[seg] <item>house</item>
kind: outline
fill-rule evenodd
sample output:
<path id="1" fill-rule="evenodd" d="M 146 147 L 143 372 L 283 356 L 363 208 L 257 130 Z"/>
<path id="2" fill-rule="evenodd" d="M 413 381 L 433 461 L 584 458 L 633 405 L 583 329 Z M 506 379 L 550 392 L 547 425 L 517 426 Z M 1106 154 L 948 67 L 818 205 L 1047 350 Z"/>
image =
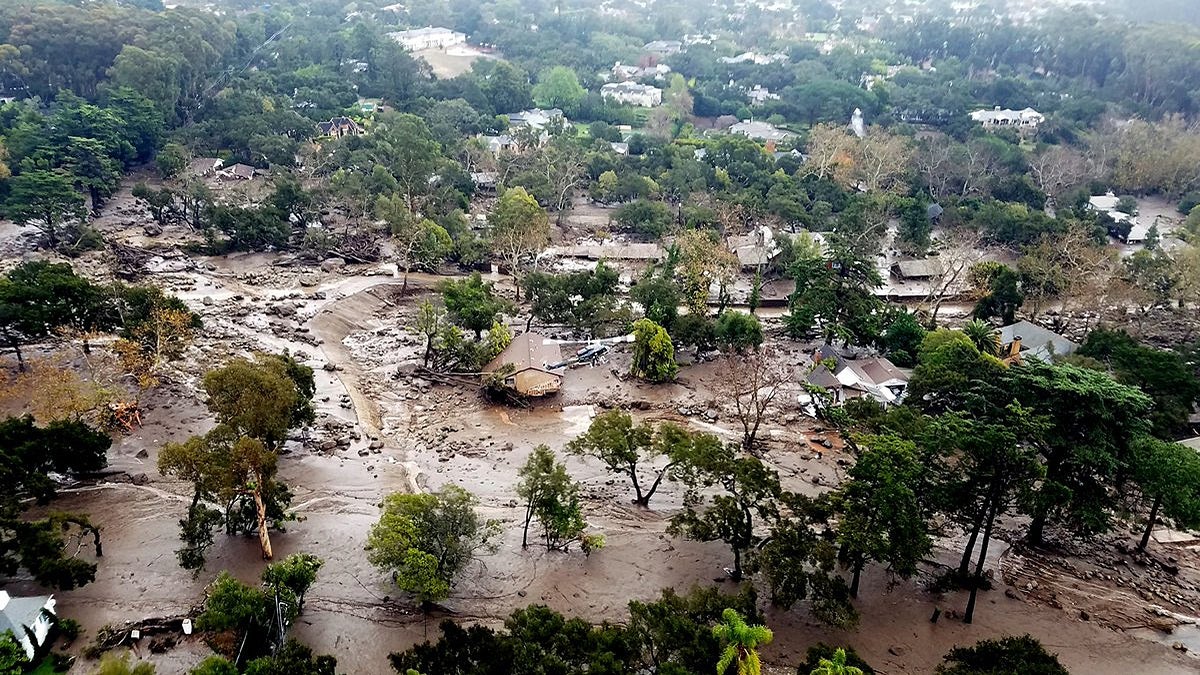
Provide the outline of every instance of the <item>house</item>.
<path id="1" fill-rule="evenodd" d="M 742 135 L 755 140 L 778 142 L 791 138 L 793 133 L 780 129 L 771 124 L 757 121 L 742 121 L 731 125 L 728 129 L 730 133 Z"/>
<path id="2" fill-rule="evenodd" d="M 184 174 L 191 177 L 202 178 L 209 176 L 220 170 L 223 165 L 223 160 L 215 158 L 197 158 L 190 161 L 185 169 Z"/>
<path id="3" fill-rule="evenodd" d="M 683 49 L 683 44 L 681 41 L 667 40 L 658 40 L 647 43 L 643 47 L 643 51 L 661 56 L 668 56 L 680 53 Z"/>
<path id="4" fill-rule="evenodd" d="M 338 137 L 349 136 L 355 136 L 363 134 L 364 130 L 355 121 L 348 117 L 342 116 L 332 118 L 327 122 L 321 122 L 317 124 L 318 133 L 322 136 Z"/>
<path id="5" fill-rule="evenodd" d="M 218 178 L 222 180 L 252 180 L 258 172 L 255 168 L 249 165 L 239 163 L 220 170 L 217 174 Z"/>
<path id="6" fill-rule="evenodd" d="M 933 259 L 905 260 L 895 262 L 891 268 L 891 274 L 903 281 L 916 280 L 926 280 L 941 276 L 944 271 L 943 263 L 935 258 Z"/>
<path id="7" fill-rule="evenodd" d="M 719 62 L 723 64 L 731 64 L 752 63 L 756 65 L 766 65 L 777 62 L 784 62 L 788 60 L 788 56 L 784 53 L 766 54 L 760 54 L 753 52 L 746 52 L 732 57 L 720 57 Z"/>
<path id="8" fill-rule="evenodd" d="M 610 146 L 613 151 L 614 152 L 619 155 L 628 155 L 629 151 L 629 144 L 625 142 L 610 142 Z"/>
<path id="9" fill-rule="evenodd" d="M 772 231 L 767 225 L 761 225 L 749 234 L 740 236 L 731 236 L 728 240 L 729 249 L 736 255 L 742 267 L 755 269 L 768 264 L 780 253 L 780 248 L 776 241 Z"/>
<path id="10" fill-rule="evenodd" d="M 479 137 L 482 140 L 488 151 L 494 155 L 506 150 L 515 150 L 518 146 L 517 142 L 512 136 L 502 134 L 497 136 L 483 135 Z"/>
<path id="11" fill-rule="evenodd" d="M 998 336 L 1000 347 L 1000 358 L 1011 363 L 1016 363 L 1026 358 L 1034 358 L 1044 361 L 1050 361 L 1053 356 L 1065 356 L 1073 353 L 1078 349 L 1079 345 L 1056 333 L 1028 321 L 1023 320 L 998 330 Z"/>
<path id="12" fill-rule="evenodd" d="M 543 396 L 557 393 L 561 388 L 563 377 L 561 373 L 553 372 L 552 368 L 561 368 L 562 356 L 558 345 L 545 342 L 543 336 L 530 332 L 526 332 L 514 338 L 507 348 L 484 368 L 485 378 L 498 373 L 504 373 L 503 386 L 522 396 Z"/>
<path id="13" fill-rule="evenodd" d="M 539 131 L 553 123 L 560 121 L 566 122 L 563 110 L 555 108 L 543 110 L 539 108 L 535 108 L 505 115 L 511 127 L 516 128 L 527 128 Z"/>
<path id="14" fill-rule="evenodd" d="M 847 359 L 829 345 L 823 345 L 816 350 L 812 357 L 814 368 L 805 378 L 808 383 L 822 387 L 832 395 L 834 403 L 839 404 L 851 399 L 870 396 L 885 406 L 901 403 L 907 391 L 910 374 L 896 366 L 885 357 L 877 357 L 861 359 Z"/>
<path id="15" fill-rule="evenodd" d="M 423 28 L 389 33 L 388 36 L 410 51 L 417 51 L 431 49 L 443 49 L 454 45 L 465 44 L 467 40 L 466 35 L 447 28 L 430 26 Z"/>
<path id="16" fill-rule="evenodd" d="M 756 85 L 746 94 L 752 105 L 761 105 L 767 101 L 780 99 L 780 95 L 770 92 L 769 88 L 763 87 L 760 85 Z"/>
<path id="17" fill-rule="evenodd" d="M 47 643 L 47 639 L 55 621 L 55 599 L 51 596 L 12 597 L 6 590 L 0 590 L 0 634 L 9 631 L 24 650 L 27 658 L 32 661 L 37 654 Z"/>
<path id="18" fill-rule="evenodd" d="M 641 66 L 627 65 L 617 62 L 612 69 L 610 73 L 610 79 L 616 81 L 638 80 L 648 78 L 653 78 L 659 80 L 663 79 L 672 72 L 671 68 L 664 64 L 654 64 L 646 66 Z"/>
<path id="19" fill-rule="evenodd" d="M 630 82 L 604 84 L 601 88 L 601 96 L 605 99 L 616 103 L 650 108 L 660 105 L 662 101 L 662 90 L 657 87 Z"/>
<path id="20" fill-rule="evenodd" d="M 499 177 L 498 173 L 494 172 L 473 172 L 469 174 L 472 181 L 476 188 L 485 191 L 493 191 L 497 188 Z"/>
<path id="21" fill-rule="evenodd" d="M 1002 109 L 998 106 L 991 110 L 981 110 L 973 112 L 969 115 L 973 121 L 979 122 L 984 129 L 990 130 L 1006 128 L 1016 128 L 1022 130 L 1036 130 L 1039 125 L 1045 122 L 1045 116 L 1031 108 L 1020 110 Z"/>

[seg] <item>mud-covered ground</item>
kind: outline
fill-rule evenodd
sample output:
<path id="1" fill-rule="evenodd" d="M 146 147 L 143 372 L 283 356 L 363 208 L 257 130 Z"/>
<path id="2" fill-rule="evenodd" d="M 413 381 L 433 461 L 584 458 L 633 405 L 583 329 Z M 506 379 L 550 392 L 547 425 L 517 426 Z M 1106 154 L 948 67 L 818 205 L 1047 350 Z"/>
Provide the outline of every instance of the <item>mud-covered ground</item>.
<path id="1" fill-rule="evenodd" d="M 61 615 L 78 619 L 86 631 L 71 649 L 78 653 L 102 625 L 189 614 L 202 601 L 204 588 L 222 569 L 253 582 L 263 569 L 255 538 L 218 538 L 204 571 L 196 578 L 176 565 L 177 522 L 186 508 L 187 486 L 159 476 L 154 467 L 160 445 L 206 431 L 212 424 L 196 388 L 198 375 L 232 355 L 255 350 L 289 350 L 316 370 L 318 419 L 313 428 L 296 434 L 280 463 L 280 475 L 293 489 L 300 519 L 272 537 L 277 557 L 303 550 L 327 560 L 292 633 L 319 652 L 333 653 L 345 673 L 388 673 L 386 655 L 435 635 L 441 617 L 498 624 L 513 609 L 535 602 L 596 621 L 622 619 L 628 600 L 655 597 L 662 588 L 718 583 L 730 554 L 721 544 L 700 544 L 666 536 L 666 521 L 680 501 L 678 486 L 666 482 L 649 510 L 634 508 L 627 483 L 593 462 L 566 458 L 573 475 L 584 483 L 589 527 L 607 537 L 607 547 L 589 557 L 521 548 L 515 487 L 517 469 L 537 443 L 559 449 L 605 407 L 634 406 L 639 417 L 674 421 L 735 439 L 737 423 L 710 391 L 711 364 L 687 366 L 676 384 L 652 387 L 622 378 L 629 354 L 614 349 L 606 364 L 569 370 L 562 394 L 525 409 L 487 403 L 475 388 L 441 383 L 412 374 L 421 346 L 405 327 L 438 278 L 414 274 L 403 296 L 391 265 L 305 267 L 263 254 L 194 259 L 171 245 L 186 237 L 181 231 L 148 238 L 128 201 L 118 198 L 100 225 L 111 238 L 160 251 L 150 263 L 152 280 L 184 298 L 205 319 L 203 333 L 169 383 L 144 395 L 144 426 L 116 440 L 110 453 L 111 477 L 66 489 L 54 508 L 86 512 L 103 530 L 105 554 L 95 583 L 57 595 Z M 786 612 L 765 608 L 776 638 L 763 657 L 784 672 L 817 640 L 853 645 L 880 673 L 929 673 L 949 647 L 1000 635 L 1033 633 L 1075 673 L 1188 673 L 1200 668 L 1195 626 L 1176 627 L 1175 613 L 1194 616 L 1200 603 L 1195 542 L 1155 542 L 1153 561 L 1118 551 L 1135 537 L 1129 532 L 1069 558 L 1008 548 L 1019 524 L 1007 524 L 988 557 L 996 588 L 984 595 L 973 626 L 944 615 L 936 624 L 928 620 L 935 609 L 960 610 L 966 603 L 961 593 L 933 594 L 923 589 L 939 565 L 955 562 L 959 540 L 941 541 L 927 576 L 892 587 L 880 571 L 867 572 L 859 604 L 863 621 L 855 631 L 833 630 L 818 624 L 801 607 Z M 433 490 L 453 482 L 479 495 L 485 515 L 506 523 L 500 546 L 473 566 L 438 613 L 426 618 L 365 560 L 364 543 L 382 497 L 393 491 Z M 848 459 L 815 420 L 803 416 L 789 393 L 759 436 L 768 440 L 764 459 L 778 470 L 787 488 L 812 494 L 837 482 Z M 206 650 L 193 638 L 163 654 L 139 653 L 159 664 L 159 673 L 184 673 Z M 0 246 L 11 258 L 27 248 L 27 237 L 7 224 L 0 227 Z M 75 265 L 100 279 L 107 273 L 108 254 L 88 254 Z M 798 345 L 782 345 L 784 358 L 796 364 L 805 356 Z M 1171 647 L 1177 640 L 1191 647 L 1189 654 Z M 88 672 L 93 665 L 83 661 L 74 672 Z"/>

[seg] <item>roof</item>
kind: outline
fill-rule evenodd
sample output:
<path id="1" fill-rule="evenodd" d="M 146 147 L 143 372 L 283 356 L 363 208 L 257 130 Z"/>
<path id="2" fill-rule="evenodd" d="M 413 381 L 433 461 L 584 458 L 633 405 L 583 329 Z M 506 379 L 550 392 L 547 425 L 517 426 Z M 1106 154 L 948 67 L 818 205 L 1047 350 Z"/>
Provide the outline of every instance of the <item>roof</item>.
<path id="1" fill-rule="evenodd" d="M 940 275 L 943 271 L 943 266 L 941 261 L 937 259 L 921 259 L 917 260 L 908 260 L 895 262 L 892 269 L 902 278 L 928 278 Z"/>
<path id="2" fill-rule="evenodd" d="M 30 596 L 24 597 L 8 596 L 6 592 L 0 599 L 0 635 L 7 631 L 12 631 L 15 636 L 22 636 L 26 634 L 24 626 L 32 627 L 47 605 L 52 603 L 52 596 Z M 3 597 L 7 597 L 7 601 L 3 602 Z"/>
<path id="3" fill-rule="evenodd" d="M 806 378 L 807 383 L 829 389 L 841 387 L 841 383 L 825 365 L 819 365 L 811 371 Z"/>
<path id="4" fill-rule="evenodd" d="M 1200 436 L 1199 436 L 1188 439 L 1178 441 L 1180 444 L 1200 452 Z"/>
<path id="5" fill-rule="evenodd" d="M 661 89 L 650 85 L 646 85 L 634 82 L 620 82 L 616 83 L 609 83 L 601 86 L 601 94 L 636 94 L 634 95 L 661 93 Z"/>
<path id="6" fill-rule="evenodd" d="M 1089 197 L 1089 205 L 1096 210 L 1105 211 L 1112 211 L 1116 209 L 1119 203 L 1119 197 L 1115 196 L 1111 191 L 1106 194 Z"/>
<path id="7" fill-rule="evenodd" d="M 878 357 L 857 362 L 858 367 L 875 385 L 885 385 L 901 383 L 907 383 L 909 379 L 908 375 L 894 365 L 891 361 L 884 357 Z"/>
<path id="8" fill-rule="evenodd" d="M 1150 226 L 1146 225 L 1136 218 L 1131 219 L 1131 226 L 1130 231 L 1126 238 L 1126 242 L 1141 242 L 1146 240 L 1149 234 Z"/>
<path id="9" fill-rule="evenodd" d="M 610 243 L 608 244 L 582 244 L 546 250 L 565 257 L 572 257 L 596 260 L 606 259 L 615 260 L 640 260 L 655 261 L 664 258 L 663 249 L 656 243 Z"/>
<path id="10" fill-rule="evenodd" d="M 562 110 L 557 108 L 547 109 L 534 108 L 514 113 L 509 113 L 506 115 L 511 126 L 520 126 L 524 125 L 537 129 L 541 129 L 552 121 L 565 118 Z"/>
<path id="11" fill-rule="evenodd" d="M 443 27 L 434 27 L 431 26 L 422 28 L 393 32 L 388 35 L 394 39 L 399 40 L 424 37 L 441 36 L 445 36 L 459 34 L 451 29 Z"/>
<path id="12" fill-rule="evenodd" d="M 231 166 L 221 171 L 222 175 L 233 176 L 249 179 L 255 175 L 256 169 L 249 165 L 239 163 Z"/>
<path id="13" fill-rule="evenodd" d="M 1045 119 L 1041 113 L 1031 108 L 1026 108 L 1022 110 L 1002 109 L 997 108 L 989 110 L 981 110 L 970 113 L 971 119 L 978 122 L 987 123 L 994 123 L 1000 121 L 1008 123 L 1039 123 Z"/>
<path id="14" fill-rule="evenodd" d="M 793 135 L 792 133 L 778 128 L 768 123 L 756 121 L 741 121 L 730 126 L 729 131 L 732 133 L 741 134 L 750 138 L 765 140 L 773 140 L 777 141 L 789 138 Z"/>
<path id="15" fill-rule="evenodd" d="M 515 367 L 516 372 L 532 369 L 544 371 L 548 371 L 548 365 L 560 363 L 563 358 L 558 344 L 552 343 L 546 343 L 541 335 L 529 331 L 514 338 L 506 348 L 484 368 L 484 372 L 495 372 L 501 369 L 506 365 L 511 364 Z"/>
<path id="16" fill-rule="evenodd" d="M 1074 353 L 1078 348 L 1077 344 L 1058 334 L 1028 321 L 1023 320 L 1000 329 L 1000 344 L 1006 346 L 1011 345 L 1017 337 L 1021 338 L 1021 350 L 1023 355 L 1046 360 L 1055 355 L 1068 355 Z"/>

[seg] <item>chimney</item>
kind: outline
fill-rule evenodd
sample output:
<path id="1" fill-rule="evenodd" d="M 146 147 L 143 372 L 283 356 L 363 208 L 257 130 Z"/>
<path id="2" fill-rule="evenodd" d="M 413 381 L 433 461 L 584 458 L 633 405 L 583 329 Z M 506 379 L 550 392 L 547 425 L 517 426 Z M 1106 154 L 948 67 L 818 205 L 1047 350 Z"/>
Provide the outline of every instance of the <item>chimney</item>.
<path id="1" fill-rule="evenodd" d="M 994 111 L 999 111 L 1001 110 L 1001 106 L 997 105 L 995 106 L 994 107 Z"/>
<path id="2" fill-rule="evenodd" d="M 1012 343 L 1011 343 L 1009 355 L 1011 357 L 1015 357 L 1019 356 L 1021 350 L 1021 346 L 1022 338 L 1020 335 L 1015 335 Z"/>

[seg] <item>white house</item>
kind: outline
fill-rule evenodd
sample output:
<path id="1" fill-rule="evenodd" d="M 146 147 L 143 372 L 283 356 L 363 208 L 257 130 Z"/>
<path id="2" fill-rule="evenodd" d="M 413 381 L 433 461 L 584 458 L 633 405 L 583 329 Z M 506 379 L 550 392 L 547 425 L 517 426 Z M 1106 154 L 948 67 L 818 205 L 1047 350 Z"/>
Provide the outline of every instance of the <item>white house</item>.
<path id="1" fill-rule="evenodd" d="M 662 90 L 657 87 L 630 82 L 621 82 L 602 85 L 600 93 L 603 98 L 621 104 L 633 105 L 648 108 L 657 106 L 662 103 Z"/>
<path id="2" fill-rule="evenodd" d="M 769 88 L 756 84 L 751 90 L 747 92 L 747 96 L 753 105 L 760 105 L 769 100 L 779 100 L 781 95 L 770 92 Z"/>
<path id="3" fill-rule="evenodd" d="M 771 124 L 758 121 L 742 121 L 729 126 L 729 133 L 738 134 L 757 140 L 778 142 L 793 137 L 792 133 L 778 128 Z"/>
<path id="4" fill-rule="evenodd" d="M 565 119 L 563 111 L 557 108 L 549 109 L 535 108 L 519 112 L 506 114 L 511 128 L 527 127 L 536 131 L 540 131 L 553 122 Z"/>
<path id="5" fill-rule="evenodd" d="M 0 634 L 10 630 L 16 641 L 23 647 L 28 659 L 32 660 L 40 648 L 45 644 L 55 620 L 55 606 L 56 602 L 52 596 L 11 597 L 6 590 L 0 590 Z"/>
<path id="6" fill-rule="evenodd" d="M 648 43 L 643 46 L 643 51 L 663 56 L 668 56 L 680 53 L 684 47 L 682 41 L 666 40 L 657 40 Z"/>
<path id="7" fill-rule="evenodd" d="M 389 36 L 410 52 L 430 49 L 443 49 L 447 47 L 466 43 L 467 35 L 447 28 L 430 26 L 423 28 L 389 33 Z"/>
<path id="8" fill-rule="evenodd" d="M 610 72 L 609 78 L 613 81 L 641 80 L 646 78 L 663 79 L 673 71 L 667 64 L 657 64 L 646 66 L 640 66 L 624 64 L 617 62 Z"/>
<path id="9" fill-rule="evenodd" d="M 991 110 L 981 110 L 970 113 L 971 119 L 981 124 L 983 128 L 988 129 L 1014 128 L 1026 130 L 1036 130 L 1038 126 L 1045 122 L 1045 116 L 1031 108 L 1020 110 L 1002 109 L 998 106 Z"/>
<path id="10" fill-rule="evenodd" d="M 760 54 L 753 52 L 746 52 L 732 57 L 722 57 L 718 60 L 724 64 L 729 64 L 752 63 L 756 65 L 765 65 L 777 62 L 782 62 L 787 61 L 788 57 L 786 53 L 764 54 Z"/>

